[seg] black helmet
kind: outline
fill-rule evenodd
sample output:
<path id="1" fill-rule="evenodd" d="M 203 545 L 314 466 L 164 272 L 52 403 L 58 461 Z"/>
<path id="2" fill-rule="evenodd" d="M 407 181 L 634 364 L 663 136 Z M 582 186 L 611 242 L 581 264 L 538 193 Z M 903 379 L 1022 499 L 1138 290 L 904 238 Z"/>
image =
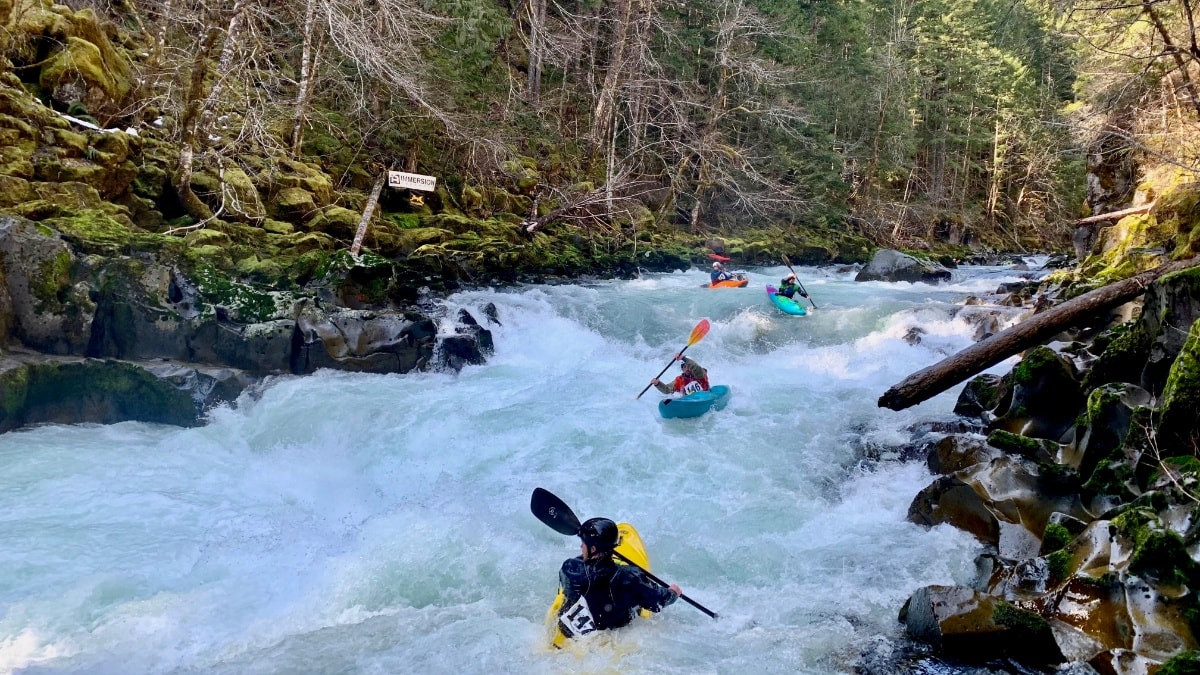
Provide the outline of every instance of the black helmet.
<path id="1" fill-rule="evenodd" d="M 619 537 L 618 527 L 614 521 L 606 518 L 591 518 L 582 524 L 578 533 L 584 544 L 590 547 L 594 547 L 601 551 L 611 551 L 616 547 Z"/>

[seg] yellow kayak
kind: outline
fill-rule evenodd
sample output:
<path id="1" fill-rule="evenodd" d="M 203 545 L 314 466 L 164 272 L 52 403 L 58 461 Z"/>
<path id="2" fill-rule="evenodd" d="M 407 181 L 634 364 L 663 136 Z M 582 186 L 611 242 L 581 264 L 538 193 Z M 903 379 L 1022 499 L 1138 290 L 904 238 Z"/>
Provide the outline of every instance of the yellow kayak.
<path id="1" fill-rule="evenodd" d="M 637 531 L 630 523 L 618 523 L 619 542 L 615 550 L 639 566 L 646 571 L 651 571 L 650 563 L 643 543 Z M 561 649 L 566 645 L 568 639 L 562 631 L 558 618 L 559 611 L 565 600 L 564 591 L 560 588 L 546 616 L 547 631 L 551 634 L 551 646 Z M 642 608 L 640 613 L 643 618 L 651 616 L 651 612 Z M 616 559 L 618 564 L 625 564 L 620 559 Z"/>

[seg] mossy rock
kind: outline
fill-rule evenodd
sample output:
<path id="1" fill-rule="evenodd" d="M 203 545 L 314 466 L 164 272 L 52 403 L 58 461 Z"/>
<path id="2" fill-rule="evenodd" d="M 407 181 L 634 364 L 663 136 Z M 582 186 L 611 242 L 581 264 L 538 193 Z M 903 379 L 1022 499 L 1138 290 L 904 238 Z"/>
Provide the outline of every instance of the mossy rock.
<path id="1" fill-rule="evenodd" d="M 304 213 L 304 220 L 311 215 L 311 211 L 332 203 L 334 194 L 332 180 L 318 167 L 302 162 L 284 159 L 265 169 L 254 176 L 254 181 L 261 193 L 268 195 L 268 201 L 274 203 L 279 201 L 279 193 L 291 189 L 298 189 L 308 193 L 313 201 L 314 206 Z"/>
<path id="2" fill-rule="evenodd" d="M 50 129 L 47 134 L 50 138 L 50 142 L 62 157 L 82 157 L 87 153 L 91 144 L 87 135 L 66 129 Z"/>
<path id="3" fill-rule="evenodd" d="M 1200 443 L 1200 424 L 1196 414 L 1200 407 L 1200 319 L 1193 323 L 1183 348 L 1171 366 L 1163 393 L 1158 415 L 1158 445 L 1162 456 L 1186 455 L 1195 453 Z"/>
<path id="4" fill-rule="evenodd" d="M 255 223 L 260 222 L 266 217 L 266 210 L 257 189 L 247 174 L 240 168 L 234 167 L 225 170 L 222 174 L 223 184 L 230 189 L 232 199 L 226 200 L 226 210 L 234 218 L 241 218 Z"/>
<path id="5" fill-rule="evenodd" d="M 209 246 L 226 247 L 233 242 L 227 234 L 217 231 L 209 229 L 198 229 L 191 231 L 185 235 L 185 241 L 189 247 L 197 248 Z"/>
<path id="6" fill-rule="evenodd" d="M 361 214 L 339 206 L 331 206 L 325 208 L 307 223 L 306 227 L 309 231 L 325 233 L 335 238 L 351 241 L 355 238 L 362 217 Z"/>
<path id="7" fill-rule="evenodd" d="M 289 237 L 285 235 L 286 251 L 288 255 L 296 256 L 315 251 L 332 251 L 336 246 L 336 242 L 326 234 L 304 232 L 295 234 Z"/>
<path id="8" fill-rule="evenodd" d="M 312 193 L 300 187 L 287 187 L 275 194 L 268 205 L 268 209 L 276 218 L 291 222 L 303 222 L 309 219 L 316 210 L 316 201 Z"/>
<path id="9" fill-rule="evenodd" d="M 10 207 L 34 199 L 34 192 L 28 180 L 12 176 L 0 175 L 0 207 Z"/>
<path id="10" fill-rule="evenodd" d="M 290 223 L 284 221 L 276 220 L 269 218 L 265 218 L 262 222 L 262 228 L 269 233 L 281 235 L 289 235 L 295 233 L 295 227 Z"/>
<path id="11" fill-rule="evenodd" d="M 0 431 L 35 423 L 75 423 L 88 422 L 106 424 L 132 420 L 192 427 L 200 422 L 197 407 L 190 394 L 136 366 L 124 362 L 89 360 L 51 363 L 20 367 L 24 372 L 6 371 L 0 375 L 4 395 L 0 400 Z"/>
<path id="12" fill-rule="evenodd" d="M 1157 670 L 1156 675 L 1200 675 L 1200 652 L 1193 650 L 1189 650 L 1176 655 L 1163 663 L 1161 667 Z"/>
<path id="13" fill-rule="evenodd" d="M 51 92 L 56 99 L 64 103 L 72 102 L 75 95 L 72 87 L 78 87 L 77 82 L 82 81 L 88 88 L 101 90 L 113 103 L 123 101 L 130 92 L 132 85 L 131 71 L 128 62 L 118 55 L 98 28 L 90 37 L 100 40 L 107 44 L 107 49 L 83 37 L 68 36 L 64 48 L 49 58 L 41 69 L 39 83 L 42 88 Z M 88 12 L 94 23 L 95 15 L 83 9 L 80 13 Z M 85 20 L 81 25 L 88 25 Z"/>

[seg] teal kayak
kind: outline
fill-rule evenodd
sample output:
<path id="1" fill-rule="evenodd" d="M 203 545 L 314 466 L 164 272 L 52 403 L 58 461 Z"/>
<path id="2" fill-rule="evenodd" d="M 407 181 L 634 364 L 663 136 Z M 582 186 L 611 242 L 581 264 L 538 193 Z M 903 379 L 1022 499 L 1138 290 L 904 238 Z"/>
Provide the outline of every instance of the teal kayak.
<path id="1" fill-rule="evenodd" d="M 803 316 L 807 314 L 807 310 L 796 301 L 788 297 L 776 294 L 777 289 L 770 285 L 766 285 L 766 292 L 771 302 L 779 309 L 785 313 L 790 315 Z"/>
<path id="2" fill-rule="evenodd" d="M 660 414 L 663 418 L 692 418 L 701 416 L 710 410 L 719 410 L 725 407 L 731 397 L 731 390 L 729 386 L 723 385 L 713 385 L 710 390 L 693 393 L 677 399 L 665 399 L 659 402 L 658 407 Z"/>

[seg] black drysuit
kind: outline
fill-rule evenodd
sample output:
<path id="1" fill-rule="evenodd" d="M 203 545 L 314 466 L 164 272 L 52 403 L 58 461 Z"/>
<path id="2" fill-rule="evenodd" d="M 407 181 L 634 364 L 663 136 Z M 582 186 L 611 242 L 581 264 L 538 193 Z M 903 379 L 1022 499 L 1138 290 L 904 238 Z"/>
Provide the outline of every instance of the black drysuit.
<path id="1" fill-rule="evenodd" d="M 560 585 L 566 598 L 559 613 L 560 628 L 566 637 L 578 637 L 594 631 L 617 628 L 628 624 L 641 608 L 657 612 L 674 602 L 677 596 L 669 589 L 653 583 L 636 567 L 618 564 L 608 557 L 584 561 L 581 556 L 565 560 L 560 570 Z"/>

